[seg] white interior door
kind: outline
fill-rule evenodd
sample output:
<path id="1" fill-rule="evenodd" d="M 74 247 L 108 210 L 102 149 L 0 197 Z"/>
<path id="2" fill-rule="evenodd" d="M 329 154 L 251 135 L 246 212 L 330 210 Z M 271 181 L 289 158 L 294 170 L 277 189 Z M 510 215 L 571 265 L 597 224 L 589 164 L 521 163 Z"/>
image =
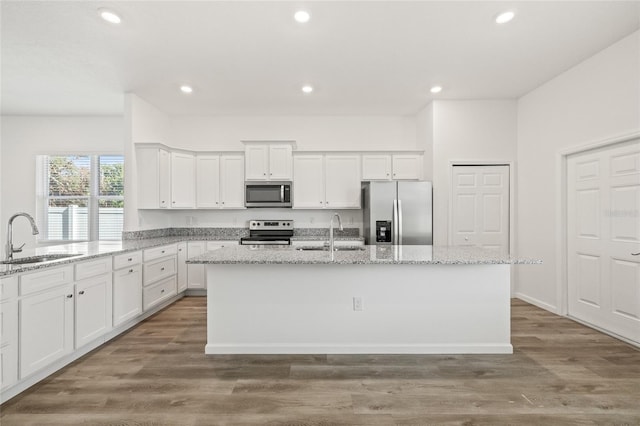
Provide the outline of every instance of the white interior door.
<path id="1" fill-rule="evenodd" d="M 571 316 L 636 342 L 640 343 L 640 140 L 570 157 L 567 163 L 567 224 L 568 312 Z"/>
<path id="2" fill-rule="evenodd" d="M 481 165 L 479 166 L 453 166 L 452 177 L 452 206 L 450 219 L 452 226 L 452 245 L 458 245 L 479 246 L 487 248 L 500 248 L 509 251 L 509 165 L 503 165 L 489 166 Z"/>

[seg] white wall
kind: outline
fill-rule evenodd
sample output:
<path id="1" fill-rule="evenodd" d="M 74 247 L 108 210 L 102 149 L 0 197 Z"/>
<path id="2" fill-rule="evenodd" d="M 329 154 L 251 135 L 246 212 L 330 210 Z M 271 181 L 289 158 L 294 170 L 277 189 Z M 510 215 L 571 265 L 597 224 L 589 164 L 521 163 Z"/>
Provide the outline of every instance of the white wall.
<path id="1" fill-rule="evenodd" d="M 145 216 L 139 215 L 137 208 L 138 201 L 137 192 L 137 167 L 135 143 L 168 143 L 168 135 L 169 121 L 167 115 L 136 95 L 129 93 L 124 96 L 124 127 L 123 131 L 125 164 L 125 195 L 124 220 L 123 231 L 133 231 L 141 229 L 150 229 L 168 227 L 168 216 L 151 212 Z"/>
<path id="2" fill-rule="evenodd" d="M 636 32 L 583 62 L 519 99 L 518 104 L 518 214 L 517 241 L 518 255 L 543 259 L 544 265 L 516 267 L 516 293 L 519 297 L 551 310 L 560 312 L 563 308 L 560 297 L 565 278 L 560 275 L 561 265 L 556 261 L 559 254 L 558 236 L 566 232 L 560 224 L 560 152 L 564 150 L 640 129 L 640 32 Z"/>
<path id="3" fill-rule="evenodd" d="M 40 154 L 91 153 L 123 153 L 123 117 L 74 117 L 2 116 L 1 121 L 1 135 L 2 143 L 0 151 L 1 176 L 1 188 L 0 241 L 6 241 L 6 224 L 10 216 L 22 210 L 36 217 L 35 174 L 35 156 Z M 34 247 L 36 241 L 26 220 L 18 218 L 14 224 L 14 241 L 18 244 L 27 243 L 25 249 Z"/>
<path id="4" fill-rule="evenodd" d="M 418 147 L 424 151 L 423 175 L 425 181 L 433 181 L 433 155 L 434 141 L 433 102 L 431 102 L 418 112 L 415 118 L 416 122 L 416 142 Z"/>
<path id="5" fill-rule="evenodd" d="M 477 101 L 433 101 L 433 175 L 434 197 L 434 245 L 448 245 L 448 235 L 451 161 L 493 162 L 498 161 L 508 162 L 516 159 L 516 132 L 517 104 L 515 100 L 479 100 Z"/>
<path id="6" fill-rule="evenodd" d="M 168 146 L 196 150 L 244 150 L 241 140 L 295 140 L 298 150 L 409 150 L 423 149 L 417 147 L 415 117 L 387 116 L 251 116 L 244 117 L 229 116 L 170 117 L 169 137 Z"/>

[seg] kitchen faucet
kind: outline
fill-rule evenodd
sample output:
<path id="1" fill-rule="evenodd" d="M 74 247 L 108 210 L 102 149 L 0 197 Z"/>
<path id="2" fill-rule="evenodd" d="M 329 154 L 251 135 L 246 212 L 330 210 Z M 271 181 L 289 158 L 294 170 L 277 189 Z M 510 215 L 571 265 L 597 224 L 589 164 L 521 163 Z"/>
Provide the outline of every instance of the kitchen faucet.
<path id="1" fill-rule="evenodd" d="M 334 230 L 333 226 L 334 218 L 336 218 L 337 216 L 340 231 L 343 231 L 343 227 L 341 221 L 340 215 L 338 213 L 334 213 L 330 220 L 329 239 L 329 243 L 331 255 L 331 259 L 333 260 L 334 252 Z"/>
<path id="2" fill-rule="evenodd" d="M 13 222 L 17 217 L 22 216 L 26 217 L 29 221 L 32 228 L 32 234 L 35 235 L 39 234 L 39 231 L 32 216 L 25 212 L 21 212 L 15 214 L 9 218 L 7 229 L 6 255 L 7 260 L 13 260 L 13 253 L 17 253 L 21 252 L 25 244 L 22 244 L 19 248 L 14 248 L 12 240 L 12 232 Z"/>

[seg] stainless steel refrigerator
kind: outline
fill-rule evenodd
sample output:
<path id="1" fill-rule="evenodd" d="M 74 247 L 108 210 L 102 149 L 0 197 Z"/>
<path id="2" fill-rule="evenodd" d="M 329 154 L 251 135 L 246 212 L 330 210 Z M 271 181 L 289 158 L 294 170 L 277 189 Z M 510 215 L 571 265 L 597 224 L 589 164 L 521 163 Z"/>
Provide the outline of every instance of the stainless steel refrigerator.
<path id="1" fill-rule="evenodd" d="M 390 244 L 395 245 L 432 245 L 432 215 L 432 183 L 421 181 L 403 182 L 363 182 L 362 187 L 362 195 L 365 244 L 378 245 Z"/>

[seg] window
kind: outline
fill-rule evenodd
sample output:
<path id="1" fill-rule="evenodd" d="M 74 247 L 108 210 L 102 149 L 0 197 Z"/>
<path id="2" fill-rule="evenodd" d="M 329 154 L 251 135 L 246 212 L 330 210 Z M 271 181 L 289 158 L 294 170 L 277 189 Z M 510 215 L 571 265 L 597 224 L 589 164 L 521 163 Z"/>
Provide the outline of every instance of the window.
<path id="1" fill-rule="evenodd" d="M 121 240 L 123 226 L 124 183 L 124 158 L 119 155 L 46 155 L 38 156 L 39 184 L 38 192 L 39 210 L 38 220 L 41 230 L 40 239 L 54 241 Z"/>

